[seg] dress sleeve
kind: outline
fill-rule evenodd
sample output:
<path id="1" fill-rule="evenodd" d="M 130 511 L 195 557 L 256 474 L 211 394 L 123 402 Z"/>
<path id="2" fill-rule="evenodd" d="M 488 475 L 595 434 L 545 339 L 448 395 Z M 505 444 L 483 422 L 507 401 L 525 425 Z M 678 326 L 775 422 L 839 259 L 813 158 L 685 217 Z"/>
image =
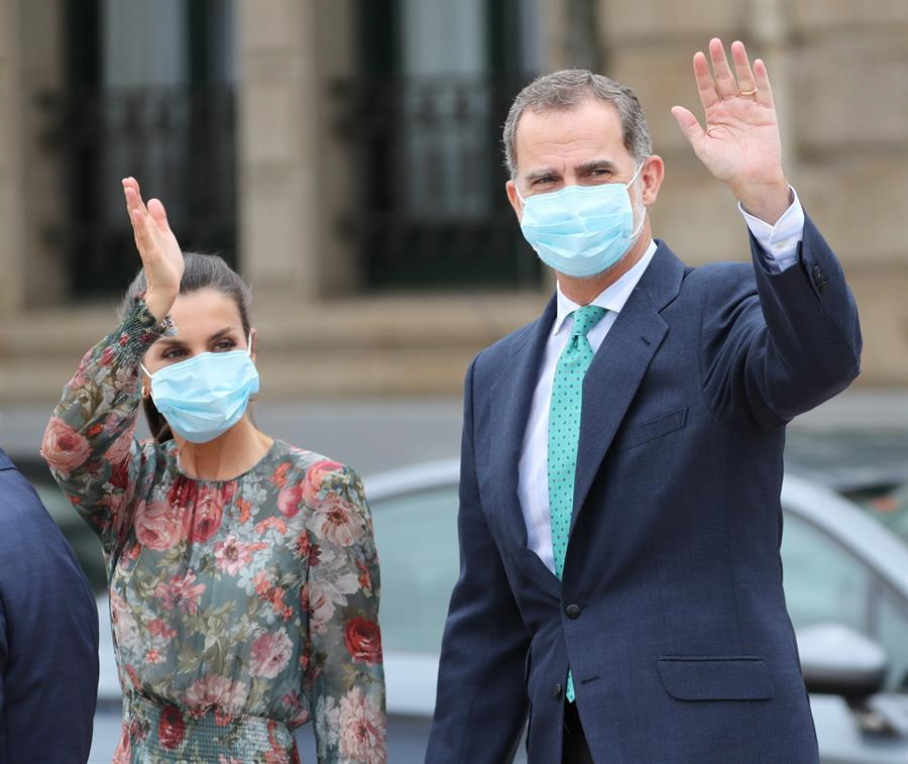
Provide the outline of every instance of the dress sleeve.
<path id="1" fill-rule="evenodd" d="M 305 692 L 315 716 L 315 730 L 319 763 L 382 764 L 386 762 L 386 710 L 381 637 L 378 619 L 380 580 L 371 516 L 360 478 L 353 470 L 334 464 L 335 469 L 324 473 L 307 528 L 310 543 L 308 580 L 302 591 L 302 605 L 308 616 L 306 651 L 303 659 Z"/>
<path id="2" fill-rule="evenodd" d="M 134 436 L 140 399 L 138 369 L 147 348 L 167 330 L 158 323 L 140 298 L 132 312 L 117 329 L 88 351 L 73 378 L 69 381 L 45 431 L 41 452 L 58 484 L 79 513 L 100 537 L 105 553 L 109 556 L 128 531 L 136 497 L 143 494 L 136 489 L 148 471 L 148 462 L 154 452 L 154 445 L 145 450 Z"/>

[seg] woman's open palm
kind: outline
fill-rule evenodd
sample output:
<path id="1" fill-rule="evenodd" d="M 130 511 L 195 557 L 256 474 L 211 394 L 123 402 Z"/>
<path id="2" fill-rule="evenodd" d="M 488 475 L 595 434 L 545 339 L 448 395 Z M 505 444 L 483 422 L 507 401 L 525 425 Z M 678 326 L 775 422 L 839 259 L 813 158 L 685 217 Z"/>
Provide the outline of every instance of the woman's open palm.
<path id="1" fill-rule="evenodd" d="M 183 255 L 175 236 L 170 228 L 163 204 L 158 199 L 151 199 L 146 207 L 142 199 L 138 183 L 133 177 L 123 179 L 123 185 L 127 208 L 133 228 L 135 242 L 143 264 L 149 292 L 175 298 L 178 293 L 184 269 Z"/>

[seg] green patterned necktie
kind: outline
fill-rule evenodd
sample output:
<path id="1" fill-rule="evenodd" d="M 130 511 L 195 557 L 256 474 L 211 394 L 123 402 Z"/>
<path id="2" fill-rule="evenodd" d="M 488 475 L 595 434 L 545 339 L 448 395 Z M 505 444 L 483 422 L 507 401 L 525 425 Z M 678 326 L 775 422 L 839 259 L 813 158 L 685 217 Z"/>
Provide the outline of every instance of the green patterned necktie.
<path id="1" fill-rule="evenodd" d="M 550 406 L 548 430 L 548 488 L 555 572 L 558 578 L 562 578 L 573 508 L 573 500 L 581 415 L 582 385 L 584 377 L 594 357 L 594 352 L 587 337 L 588 332 L 606 315 L 606 309 L 593 305 L 587 305 L 573 312 L 571 335 L 556 367 Z M 573 703 L 575 697 L 572 676 L 569 672 L 567 683 L 567 699 Z"/>

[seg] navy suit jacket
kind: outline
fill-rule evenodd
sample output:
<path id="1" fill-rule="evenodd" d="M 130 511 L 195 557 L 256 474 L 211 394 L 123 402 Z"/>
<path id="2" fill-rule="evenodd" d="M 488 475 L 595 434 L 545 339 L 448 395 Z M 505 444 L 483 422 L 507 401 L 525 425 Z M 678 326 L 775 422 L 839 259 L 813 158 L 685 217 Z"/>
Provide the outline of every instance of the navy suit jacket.
<path id="1" fill-rule="evenodd" d="M 838 261 L 808 218 L 796 265 L 778 274 L 767 272 L 755 241 L 750 240 L 755 265 L 726 263 L 687 268 L 663 242 L 599 349 L 584 380 L 573 517 L 562 582 L 530 551 L 517 493 L 519 456 L 544 348 L 556 313 L 554 299 L 540 318 L 477 355 L 466 377 L 459 520 L 461 573 L 453 593 L 443 641 L 436 709 L 426 761 L 432 764 L 501 764 L 510 760 L 528 714 L 528 759 L 534 764 L 561 763 L 564 690 L 569 665 L 573 673 L 578 711 L 596 764 L 803 764 L 818 761 L 816 738 L 782 586 L 780 501 L 785 423 L 844 389 L 858 375 L 861 342 L 857 311 Z"/>
<path id="2" fill-rule="evenodd" d="M 98 682 L 98 616 L 93 594 L 74 553 L 28 482 L 0 449 L 0 764 L 84 764 L 89 757 Z"/>

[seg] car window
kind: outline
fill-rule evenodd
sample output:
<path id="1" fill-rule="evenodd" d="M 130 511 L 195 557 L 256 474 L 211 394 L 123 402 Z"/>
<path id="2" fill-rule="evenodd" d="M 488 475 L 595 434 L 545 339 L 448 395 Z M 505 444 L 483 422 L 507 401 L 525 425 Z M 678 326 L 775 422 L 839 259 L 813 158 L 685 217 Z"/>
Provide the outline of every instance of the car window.
<path id="1" fill-rule="evenodd" d="M 908 544 L 908 483 L 900 486 L 886 488 L 880 492 L 874 491 L 855 496 L 854 500 L 867 511 L 869 515 L 900 537 Z"/>
<path id="2" fill-rule="evenodd" d="M 448 486 L 379 501 L 371 502 L 381 575 L 380 617 L 382 628 L 383 648 L 387 650 L 439 652 L 451 592 L 459 572 L 459 559 L 456 525 L 458 502 L 456 487 Z"/>
<path id="3" fill-rule="evenodd" d="M 908 692 L 908 610 L 903 602 L 899 602 L 891 591 L 885 589 L 881 595 L 877 617 L 877 638 L 886 651 L 890 663 L 890 667 L 886 689 Z"/>
<path id="4" fill-rule="evenodd" d="M 795 629 L 821 622 L 839 622 L 865 634 L 868 630 L 868 615 L 871 574 L 861 561 L 821 530 L 798 517 L 787 512 L 785 522 L 781 552 L 783 561 L 784 587 L 789 612 Z"/>

